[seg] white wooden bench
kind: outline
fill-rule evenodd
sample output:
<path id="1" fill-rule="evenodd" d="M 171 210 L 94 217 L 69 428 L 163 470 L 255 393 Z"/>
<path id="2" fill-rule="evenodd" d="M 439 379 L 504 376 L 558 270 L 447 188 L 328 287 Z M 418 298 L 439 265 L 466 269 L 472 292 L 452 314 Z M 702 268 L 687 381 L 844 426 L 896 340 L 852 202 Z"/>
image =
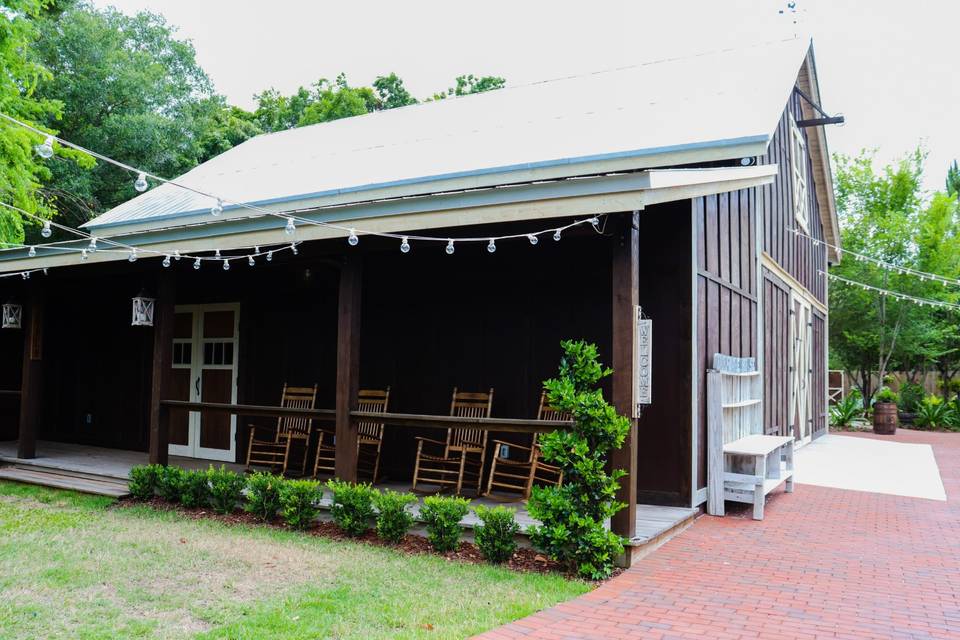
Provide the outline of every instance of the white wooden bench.
<path id="1" fill-rule="evenodd" d="M 736 358 L 717 353 L 714 357 L 714 368 L 707 373 L 708 471 L 708 514 L 720 516 L 725 514 L 725 500 L 753 504 L 753 519 L 763 520 L 765 496 L 782 483 L 786 482 L 786 492 L 793 492 L 794 450 L 794 439 L 789 436 L 764 435 L 762 425 L 762 378 L 753 358 Z"/>

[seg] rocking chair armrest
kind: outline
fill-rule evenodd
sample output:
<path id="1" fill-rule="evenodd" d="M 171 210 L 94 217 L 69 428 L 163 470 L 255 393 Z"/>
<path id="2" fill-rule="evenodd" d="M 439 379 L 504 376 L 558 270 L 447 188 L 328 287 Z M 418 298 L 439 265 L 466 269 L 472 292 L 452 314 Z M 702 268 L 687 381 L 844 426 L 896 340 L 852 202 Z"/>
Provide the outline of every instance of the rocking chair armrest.
<path id="1" fill-rule="evenodd" d="M 500 440 L 494 440 L 491 442 L 495 445 L 495 449 L 501 445 L 505 445 L 512 448 L 523 449 L 521 450 L 529 451 L 532 449 L 531 447 L 518 444 L 511 442 Z"/>

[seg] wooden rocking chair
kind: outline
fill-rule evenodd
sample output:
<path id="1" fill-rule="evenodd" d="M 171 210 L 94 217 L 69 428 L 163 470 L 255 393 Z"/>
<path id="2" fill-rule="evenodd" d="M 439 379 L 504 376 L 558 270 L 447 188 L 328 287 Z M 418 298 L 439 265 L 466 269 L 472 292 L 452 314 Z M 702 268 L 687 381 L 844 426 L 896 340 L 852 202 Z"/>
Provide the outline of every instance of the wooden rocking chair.
<path id="1" fill-rule="evenodd" d="M 384 430 L 384 423 L 375 421 L 363 421 L 358 424 L 358 472 L 369 471 L 373 484 L 378 480 L 381 448 Z M 334 432 L 329 430 L 321 430 L 317 447 L 313 476 L 316 477 L 321 473 L 333 475 L 335 471 L 335 455 Z M 390 387 L 385 390 L 359 390 L 358 395 L 358 411 L 382 413 L 387 411 Z"/>
<path id="2" fill-rule="evenodd" d="M 257 439 L 257 429 L 264 429 L 253 424 L 249 425 L 250 432 L 247 453 L 247 471 L 254 465 L 268 466 L 272 469 L 281 468 L 281 474 L 286 474 L 292 448 L 295 443 L 302 443 L 302 463 L 301 476 L 306 472 L 307 452 L 312 431 L 313 419 L 298 417 L 280 417 L 270 439 Z M 313 409 L 315 405 L 317 384 L 311 388 L 301 387 L 289 387 L 284 383 L 280 406 L 284 408 L 296 408 Z"/>
<path id="3" fill-rule="evenodd" d="M 416 491 L 419 483 L 441 486 L 441 491 L 449 487 L 457 494 L 461 493 L 464 483 L 472 486 L 478 496 L 481 491 L 488 430 L 466 427 L 449 427 L 445 442 L 421 437 L 415 438 L 418 442 L 412 489 Z M 494 388 L 487 393 L 460 392 L 454 387 L 449 415 L 459 417 L 490 417 Z M 425 450 L 425 445 L 435 451 L 431 454 Z"/>
<path id="4" fill-rule="evenodd" d="M 563 472 L 559 467 L 547 463 L 542 460 L 538 439 L 538 434 L 534 433 L 529 447 L 494 439 L 494 453 L 485 493 L 488 497 L 494 490 L 520 494 L 517 499 L 529 499 L 534 484 L 557 485 L 562 484 Z M 571 420 L 570 414 L 559 410 L 547 404 L 546 390 L 540 396 L 537 420 Z M 508 458 L 500 455 L 504 445 L 527 453 L 523 456 L 516 458 Z"/>

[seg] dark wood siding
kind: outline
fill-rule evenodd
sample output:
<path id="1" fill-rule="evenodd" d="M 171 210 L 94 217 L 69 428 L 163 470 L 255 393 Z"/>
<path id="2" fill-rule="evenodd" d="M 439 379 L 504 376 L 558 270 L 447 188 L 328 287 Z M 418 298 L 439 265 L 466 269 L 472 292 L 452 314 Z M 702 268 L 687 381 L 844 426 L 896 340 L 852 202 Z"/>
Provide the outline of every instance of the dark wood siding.
<path id="1" fill-rule="evenodd" d="M 813 425 L 812 430 L 812 437 L 816 438 L 825 433 L 827 425 L 827 404 L 826 400 L 827 388 L 827 376 L 825 351 L 827 347 L 826 324 L 826 317 L 817 310 L 813 310 L 812 363 L 812 374 L 811 391 L 813 395 L 811 404 Z"/>
<path id="2" fill-rule="evenodd" d="M 826 247 L 822 243 L 824 237 L 811 161 L 808 154 L 806 161 L 808 205 L 810 234 L 819 244 L 807 238 L 795 235 L 793 231 L 796 227 L 794 212 L 790 149 L 790 127 L 789 114 L 793 113 L 795 118 L 801 118 L 799 96 L 793 95 L 784 112 L 765 156 L 760 157 L 760 164 L 778 164 L 779 170 L 774 183 L 758 188 L 758 204 L 762 212 L 763 226 L 762 249 L 788 273 L 805 287 L 821 302 L 826 303 L 826 289 L 825 278 L 818 273 L 826 270 Z"/>
<path id="3" fill-rule="evenodd" d="M 697 251 L 697 321 L 696 334 L 697 354 L 696 373 L 698 381 L 697 414 L 697 490 L 706 486 L 706 371 L 710 367 L 713 353 L 722 353 L 739 357 L 756 357 L 757 313 L 756 269 L 757 265 L 755 226 L 756 189 L 749 189 L 693 199 L 692 203 Z"/>
<path id="4" fill-rule="evenodd" d="M 786 283 L 767 269 L 763 267 L 763 332 L 764 356 L 763 360 L 764 372 L 764 432 L 773 435 L 786 435 L 791 434 L 789 412 L 790 376 L 789 367 L 790 289 Z"/>

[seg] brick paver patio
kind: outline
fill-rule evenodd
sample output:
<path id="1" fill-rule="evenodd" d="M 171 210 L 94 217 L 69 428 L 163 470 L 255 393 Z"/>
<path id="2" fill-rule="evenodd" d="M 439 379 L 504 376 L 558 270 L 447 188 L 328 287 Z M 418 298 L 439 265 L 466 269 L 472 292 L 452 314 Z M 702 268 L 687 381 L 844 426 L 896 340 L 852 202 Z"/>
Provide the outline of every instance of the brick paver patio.
<path id="1" fill-rule="evenodd" d="M 960 638 L 960 434 L 931 433 L 900 430 L 892 440 L 933 445 L 948 498 L 945 502 L 800 485 L 791 496 L 776 491 L 769 499 L 764 522 L 753 522 L 746 511 L 725 518 L 701 517 L 691 528 L 617 578 L 586 595 L 485 634 L 486 640 L 610 638 L 756 639 L 873 638 Z"/>

